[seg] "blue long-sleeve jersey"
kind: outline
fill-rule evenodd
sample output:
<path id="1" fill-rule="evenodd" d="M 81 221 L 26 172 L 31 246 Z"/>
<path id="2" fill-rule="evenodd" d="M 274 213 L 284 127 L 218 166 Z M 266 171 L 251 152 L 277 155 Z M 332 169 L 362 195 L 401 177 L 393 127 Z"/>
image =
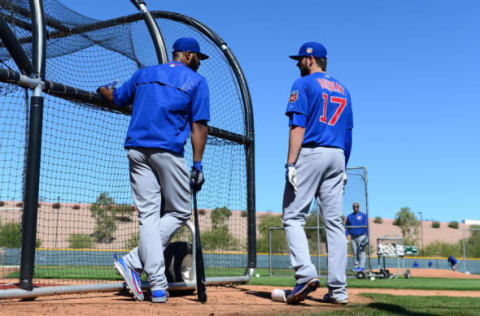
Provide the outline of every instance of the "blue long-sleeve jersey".
<path id="1" fill-rule="evenodd" d="M 368 218 L 366 214 L 361 212 L 355 213 L 354 212 L 349 215 L 348 216 L 345 223 L 346 228 L 345 231 L 347 237 L 349 233 L 352 237 L 356 237 L 361 235 L 368 234 Z M 364 227 L 348 227 L 350 226 L 366 226 Z"/>
<path id="2" fill-rule="evenodd" d="M 449 256 L 448 259 L 449 264 L 453 266 L 453 265 L 457 264 L 458 261 L 457 261 L 455 257 L 451 256 Z"/>

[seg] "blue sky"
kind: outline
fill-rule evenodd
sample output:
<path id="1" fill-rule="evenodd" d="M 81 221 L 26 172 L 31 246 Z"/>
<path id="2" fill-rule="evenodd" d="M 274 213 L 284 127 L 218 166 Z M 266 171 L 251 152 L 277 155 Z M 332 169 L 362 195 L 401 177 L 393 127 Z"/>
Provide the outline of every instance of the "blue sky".
<path id="1" fill-rule="evenodd" d="M 408 206 L 415 212 L 422 211 L 424 218 L 444 221 L 468 219 L 480 219 L 478 201 L 480 172 L 477 162 L 479 147 L 477 120 L 480 115 L 478 96 L 480 85 L 478 52 L 480 48 L 478 39 L 480 3 L 474 0 L 467 1 L 435 0 L 424 1 L 406 0 L 399 1 L 369 0 L 314 1 L 300 4 L 290 1 L 156 1 L 147 1 L 150 10 L 174 11 L 193 17 L 216 31 L 228 44 L 235 54 L 246 75 L 253 101 L 256 135 L 256 161 L 257 211 L 281 210 L 288 135 L 287 121 L 284 112 L 291 85 L 299 74 L 294 62 L 286 57 L 296 53 L 303 42 L 314 40 L 322 42 L 329 50 L 328 72 L 346 85 L 352 95 L 355 127 L 352 153 L 349 166 L 364 166 L 368 167 L 370 215 L 392 218 L 401 207 Z M 60 0 L 68 7 L 96 19 L 107 19 L 137 12 L 129 0 Z"/>

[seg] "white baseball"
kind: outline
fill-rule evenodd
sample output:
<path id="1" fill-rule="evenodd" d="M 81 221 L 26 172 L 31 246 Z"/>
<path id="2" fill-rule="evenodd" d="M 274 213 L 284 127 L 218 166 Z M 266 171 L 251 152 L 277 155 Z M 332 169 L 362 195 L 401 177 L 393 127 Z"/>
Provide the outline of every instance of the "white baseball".
<path id="1" fill-rule="evenodd" d="M 370 279 L 372 281 L 376 280 L 375 279 L 375 277 L 371 276 Z"/>
<path id="2" fill-rule="evenodd" d="M 271 294 L 271 296 L 272 300 L 282 302 L 286 302 L 286 298 L 285 291 L 281 289 L 274 289 Z"/>

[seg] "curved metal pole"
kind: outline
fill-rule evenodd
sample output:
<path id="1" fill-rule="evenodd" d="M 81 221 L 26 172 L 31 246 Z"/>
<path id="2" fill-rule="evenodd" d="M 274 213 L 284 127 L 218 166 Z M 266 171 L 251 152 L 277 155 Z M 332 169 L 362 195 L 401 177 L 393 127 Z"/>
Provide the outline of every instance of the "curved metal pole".
<path id="1" fill-rule="evenodd" d="M 34 71 L 33 67 L 30 61 L 17 38 L 14 34 L 10 28 L 8 24 L 0 14 L 0 38 L 3 43 L 17 66 L 21 73 L 28 76 L 32 75 Z"/>
<path id="2" fill-rule="evenodd" d="M 168 63 L 169 60 L 164 41 L 159 28 L 146 6 L 145 1 L 141 0 L 130 0 L 137 9 L 142 12 L 145 21 L 148 29 L 153 40 L 158 60 L 159 64 Z"/>

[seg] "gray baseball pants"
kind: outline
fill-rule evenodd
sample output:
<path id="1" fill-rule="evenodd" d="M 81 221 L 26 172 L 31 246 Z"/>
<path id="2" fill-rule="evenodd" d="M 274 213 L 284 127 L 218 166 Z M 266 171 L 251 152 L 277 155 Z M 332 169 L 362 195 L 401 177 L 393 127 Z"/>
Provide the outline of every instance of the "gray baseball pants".
<path id="1" fill-rule="evenodd" d="M 362 242 L 366 239 L 366 234 L 351 238 L 351 243 L 353 255 L 355 261 L 354 268 L 364 268 L 366 259 L 365 246 L 361 247 L 360 246 Z"/>
<path id="2" fill-rule="evenodd" d="M 286 183 L 283 202 L 283 223 L 286 233 L 290 254 L 290 260 L 295 272 L 297 284 L 306 282 L 311 279 L 318 276 L 316 269 L 311 260 L 307 239 L 303 228 L 308 214 L 311 201 L 315 198 L 320 208 L 327 237 L 328 265 L 328 286 L 330 295 L 334 298 L 340 300 L 347 299 L 346 284 L 347 243 L 341 217 L 343 200 L 343 177 L 345 170 L 345 158 L 343 150 L 336 148 L 318 147 L 314 148 L 302 148 L 295 165 L 297 172 L 297 189 L 295 193 L 290 183 Z"/>
<path id="3" fill-rule="evenodd" d="M 183 156 L 159 149 L 147 148 L 128 149 L 128 154 L 130 169 L 130 178 L 133 197 L 138 212 L 139 228 L 139 246 L 123 257 L 127 266 L 139 272 L 144 270 L 151 290 L 165 290 L 169 287 L 165 274 L 164 251 L 176 231 L 191 217 L 191 192 L 189 186 L 189 177 L 185 160 Z"/>

